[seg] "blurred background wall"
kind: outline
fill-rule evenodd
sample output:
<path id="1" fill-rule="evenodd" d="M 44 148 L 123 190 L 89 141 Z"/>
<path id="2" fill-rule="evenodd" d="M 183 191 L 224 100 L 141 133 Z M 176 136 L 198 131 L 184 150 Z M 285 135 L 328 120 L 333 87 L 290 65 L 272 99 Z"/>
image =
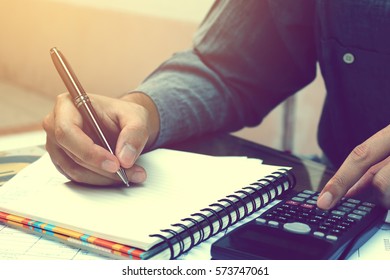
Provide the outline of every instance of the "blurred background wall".
<path id="1" fill-rule="evenodd" d="M 66 90 L 52 64 L 49 53 L 50 48 L 56 46 L 66 54 L 86 91 L 111 96 L 119 96 L 133 89 L 156 67 L 175 52 L 191 47 L 192 35 L 214 1 L 210 0 L 55 0 L 0 0 L 0 135 L 35 129 L 39 129 L 42 118 L 51 110 L 56 95 Z M 320 72 L 315 82 L 300 92 L 287 106 L 283 104 L 276 109 L 257 127 L 244 129 L 234 133 L 235 135 L 282 150 L 287 149 L 299 154 L 307 154 L 320 153 L 316 140 L 317 125 L 325 92 Z"/>

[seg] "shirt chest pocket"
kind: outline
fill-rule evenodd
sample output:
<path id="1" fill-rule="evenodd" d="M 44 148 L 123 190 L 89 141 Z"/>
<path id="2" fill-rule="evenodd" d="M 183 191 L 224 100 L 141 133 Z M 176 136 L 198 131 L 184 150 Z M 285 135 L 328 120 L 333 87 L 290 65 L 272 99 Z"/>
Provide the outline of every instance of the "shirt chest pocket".
<path id="1" fill-rule="evenodd" d="M 373 98 L 377 95 L 383 97 L 384 94 L 390 96 L 390 54 L 381 52 L 366 50 L 361 48 L 340 44 L 336 39 L 322 39 L 320 42 L 320 52 L 319 57 L 322 70 L 327 77 L 328 84 L 335 92 L 343 92 L 347 99 L 356 98 L 366 95 Z"/>
<path id="2" fill-rule="evenodd" d="M 390 0 L 317 0 L 317 10 L 319 34 L 321 40 L 335 40 L 343 46 L 352 47 L 369 51 L 390 54 Z"/>
<path id="3" fill-rule="evenodd" d="M 363 90 L 362 86 L 372 92 L 387 89 L 390 95 L 390 0 L 317 0 L 318 31 L 319 41 L 318 55 L 320 62 L 324 67 L 323 71 L 328 71 L 327 75 L 335 76 L 338 80 L 344 80 L 343 84 L 338 84 L 338 88 L 343 85 L 353 89 L 354 85 L 359 87 L 353 92 L 359 92 Z M 359 83 L 359 79 L 363 79 L 366 83 Z"/>
<path id="4" fill-rule="evenodd" d="M 318 0 L 317 4 L 319 46 L 318 51 L 318 56 L 327 87 L 328 95 L 337 112 L 341 112 L 339 118 L 349 118 L 347 124 L 355 123 L 360 124 L 366 128 L 363 136 L 360 129 L 356 129 L 354 138 L 362 141 L 390 123 L 390 114 L 388 114 L 388 107 L 390 103 L 390 35 L 390 1 L 386 0 Z"/>

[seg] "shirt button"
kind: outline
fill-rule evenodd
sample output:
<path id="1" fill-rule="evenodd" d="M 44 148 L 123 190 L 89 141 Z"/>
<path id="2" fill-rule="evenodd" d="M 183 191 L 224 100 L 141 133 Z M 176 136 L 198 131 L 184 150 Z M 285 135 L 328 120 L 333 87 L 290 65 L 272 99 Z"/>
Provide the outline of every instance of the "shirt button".
<path id="1" fill-rule="evenodd" d="M 343 57 L 343 61 L 347 64 L 352 64 L 354 62 L 355 58 L 353 54 L 351 53 L 345 53 Z"/>

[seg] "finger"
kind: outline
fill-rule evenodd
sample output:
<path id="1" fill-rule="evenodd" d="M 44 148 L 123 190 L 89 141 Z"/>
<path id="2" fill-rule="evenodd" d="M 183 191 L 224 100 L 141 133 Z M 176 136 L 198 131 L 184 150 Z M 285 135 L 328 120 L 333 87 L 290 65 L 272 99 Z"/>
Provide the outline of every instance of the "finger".
<path id="1" fill-rule="evenodd" d="M 353 186 L 347 191 L 346 196 L 352 196 L 356 195 L 361 192 L 365 189 L 369 187 L 372 187 L 373 179 L 376 174 L 387 165 L 390 163 L 390 157 L 387 157 L 386 159 L 375 165 L 370 168 Z"/>
<path id="2" fill-rule="evenodd" d="M 390 164 L 386 164 L 380 169 L 376 172 L 372 179 L 372 186 L 376 195 L 375 196 L 379 203 L 383 205 L 384 207 L 389 208 L 390 208 Z"/>
<path id="3" fill-rule="evenodd" d="M 121 132 L 118 139 L 117 149 L 117 153 L 121 166 L 125 168 L 129 168 L 134 165 L 135 162 L 144 148 L 147 141 L 147 137 L 144 132 L 140 131 L 140 129 L 132 127 L 125 127 Z"/>
<path id="4" fill-rule="evenodd" d="M 336 173 L 325 186 L 318 199 L 317 205 L 319 208 L 326 209 L 332 208 L 361 177 L 368 171 L 370 167 L 384 160 L 390 153 L 390 146 L 387 144 L 390 140 L 390 127 L 388 126 L 358 146 L 352 151 Z"/>
<path id="5" fill-rule="evenodd" d="M 146 179 L 147 176 L 144 168 L 138 165 L 135 164 L 129 168 L 128 167 L 125 171 L 130 182 L 135 183 L 143 183 Z M 79 165 L 92 171 L 98 174 L 116 181 L 120 180 L 120 178 L 118 174 L 109 172 L 105 172 L 97 168 L 87 165 L 83 162 L 78 159 L 79 158 L 74 158 L 74 156 L 70 154 L 65 150 L 64 150 L 67 155 L 71 158 Z"/>
<path id="6" fill-rule="evenodd" d="M 55 109 L 54 124 L 53 137 L 58 145 L 68 152 L 69 155 L 81 165 L 87 168 L 93 169 L 97 172 L 103 174 L 106 172 L 114 173 L 120 168 L 118 159 L 108 151 L 102 147 L 94 143 L 92 139 L 81 129 L 82 125 L 81 115 L 79 113 L 74 107 L 73 103 L 69 100 L 63 100 L 70 97 L 62 96 L 63 99 L 57 102 Z M 72 112 L 72 118 L 68 118 Z"/>
<path id="7" fill-rule="evenodd" d="M 143 167 L 136 164 L 135 164 L 130 168 L 125 170 L 130 182 L 138 184 L 145 182 L 147 178 L 147 174 L 144 168 Z"/>
<path id="8" fill-rule="evenodd" d="M 103 166 L 108 162 L 102 162 L 103 168 L 89 164 L 94 160 L 90 160 L 89 156 L 79 156 L 78 147 L 82 151 L 88 151 L 92 154 L 96 153 L 89 147 L 95 147 L 92 141 L 89 137 L 85 138 L 85 134 L 80 128 L 82 125 L 82 121 L 68 94 L 62 94 L 57 97 L 56 107 L 53 112 L 47 115 L 43 121 L 43 126 L 47 134 L 46 149 L 49 153 L 53 162 L 59 171 L 70 179 L 85 183 L 107 184 L 119 180 L 118 176 L 115 172 L 118 165 L 113 168 Z M 141 183 L 146 180 L 146 172 L 142 167 L 135 165 L 130 169 L 126 171 L 131 182 L 136 183 Z M 72 170 L 80 170 L 81 166 L 93 172 L 93 174 L 84 170 L 79 178 L 78 174 L 71 175 Z M 98 174 L 111 180 L 103 179 L 97 179 L 91 180 L 87 178 Z M 72 146 L 72 143 L 77 143 L 80 145 Z M 73 129 L 65 129 L 68 127 L 73 127 Z M 70 114 L 73 118 L 68 118 Z M 61 119 L 63 123 L 59 122 Z M 69 141 L 70 145 L 67 144 Z"/>
<path id="9" fill-rule="evenodd" d="M 81 183 L 85 183 L 95 185 L 110 185 L 114 184 L 121 183 L 121 181 L 118 175 L 114 173 L 107 172 L 103 173 L 99 170 L 97 171 L 90 167 L 86 168 L 80 164 L 69 155 L 66 150 L 64 150 L 55 144 L 48 138 L 46 144 L 46 149 L 49 153 L 51 157 L 53 163 L 56 167 L 59 172 L 60 172 L 70 180 L 75 181 Z M 126 170 L 126 172 L 130 182 L 138 184 L 144 182 L 147 177 L 146 172 L 143 167 L 137 165 L 133 165 L 132 167 Z"/>
<path id="10" fill-rule="evenodd" d="M 128 168 L 134 165 L 135 162 L 141 153 L 145 146 L 148 140 L 147 119 L 147 113 L 144 109 L 137 105 L 132 104 L 133 108 L 133 113 L 131 119 L 128 114 L 119 115 L 119 122 L 121 129 L 118 137 L 116 149 L 116 154 L 120 163 L 124 168 Z"/>
<path id="11" fill-rule="evenodd" d="M 60 95 L 57 98 L 55 107 L 52 113 L 46 116 L 43 122 L 43 126 L 49 138 L 54 143 L 66 150 L 69 156 L 83 166 L 87 168 L 91 167 L 95 167 L 95 173 L 97 169 L 96 166 L 100 164 L 95 162 L 100 160 L 93 155 L 99 155 L 99 153 L 94 150 L 89 148 L 93 145 L 93 141 L 81 130 L 82 124 L 82 120 L 81 116 L 75 107 L 68 92 Z M 98 169 L 102 169 L 105 171 L 113 173 L 119 168 L 116 161 L 113 165 L 111 161 L 106 161 L 102 160 Z M 109 151 L 103 150 L 98 147 L 94 146 L 94 148 L 99 150 L 107 155 Z M 117 160 L 109 153 L 109 157 L 115 161 Z"/>
<path id="12" fill-rule="evenodd" d="M 60 172 L 69 179 L 76 182 L 89 184 L 96 185 L 111 185 L 119 182 L 119 179 L 113 178 L 110 177 L 110 173 L 107 173 L 108 176 L 104 176 L 82 166 L 78 164 L 66 154 L 66 152 L 56 145 L 49 140 L 46 144 L 46 146 L 53 163 Z"/>

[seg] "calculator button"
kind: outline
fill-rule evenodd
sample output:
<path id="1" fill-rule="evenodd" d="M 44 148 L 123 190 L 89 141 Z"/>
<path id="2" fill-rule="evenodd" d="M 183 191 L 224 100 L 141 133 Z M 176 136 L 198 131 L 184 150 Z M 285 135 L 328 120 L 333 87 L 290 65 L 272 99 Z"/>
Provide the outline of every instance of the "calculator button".
<path id="1" fill-rule="evenodd" d="M 371 207 L 371 208 L 375 207 L 375 204 L 367 202 L 363 202 L 362 205 L 364 206 Z"/>
<path id="2" fill-rule="evenodd" d="M 326 235 L 322 232 L 317 231 L 313 233 L 314 236 L 321 237 L 321 238 L 325 236 Z"/>
<path id="3" fill-rule="evenodd" d="M 356 214 L 363 216 L 364 216 L 368 213 L 366 211 L 358 210 L 354 210 L 353 213 Z"/>
<path id="4" fill-rule="evenodd" d="M 353 213 L 349 214 L 348 213 L 348 217 L 349 217 L 355 220 L 361 220 L 363 217 L 362 216 L 357 214 L 351 214 Z"/>
<path id="5" fill-rule="evenodd" d="M 269 220 L 268 225 L 275 227 L 277 227 L 279 224 L 279 222 L 275 221 L 270 221 Z"/>
<path id="6" fill-rule="evenodd" d="M 299 203 L 295 201 L 291 200 L 289 200 L 285 202 L 286 204 L 291 205 L 299 205 Z"/>
<path id="7" fill-rule="evenodd" d="M 310 199 L 305 202 L 308 204 L 316 205 L 317 201 L 312 199 Z"/>
<path id="8" fill-rule="evenodd" d="M 301 207 L 303 207 L 307 209 L 313 209 L 316 207 L 314 205 L 306 203 L 302 204 Z"/>
<path id="9" fill-rule="evenodd" d="M 306 199 L 299 197 L 293 197 L 292 200 L 296 202 L 302 202 Z"/>
<path id="10" fill-rule="evenodd" d="M 309 226 L 306 224 L 298 222 L 293 222 L 291 223 L 287 223 L 283 225 L 283 228 L 287 231 L 288 231 L 301 234 L 306 234 L 310 232 L 311 230 L 310 226 Z"/>
<path id="11" fill-rule="evenodd" d="M 255 221 L 257 222 L 255 223 L 264 224 L 266 223 L 266 219 L 262 218 L 257 218 Z"/>
<path id="12" fill-rule="evenodd" d="M 364 211 L 369 212 L 373 209 L 371 207 L 361 206 L 359 206 L 358 209 Z"/>
<path id="13" fill-rule="evenodd" d="M 348 207 L 339 206 L 338 208 L 337 206 L 337 210 L 345 212 L 350 212 L 352 209 Z"/>
<path id="14" fill-rule="evenodd" d="M 335 215 L 342 216 L 346 214 L 345 212 L 337 210 L 334 210 L 330 212 Z"/>
<path id="15" fill-rule="evenodd" d="M 359 200 L 353 199 L 347 199 L 347 202 L 355 204 L 359 204 L 361 202 Z"/>
<path id="16" fill-rule="evenodd" d="M 333 235 L 328 235 L 327 234 L 326 239 L 332 241 L 337 241 L 338 237 Z"/>
<path id="17" fill-rule="evenodd" d="M 308 194 L 315 194 L 316 192 L 312 190 L 304 190 L 301 192 Z"/>
<path id="18" fill-rule="evenodd" d="M 353 204 L 351 203 L 346 202 L 342 204 L 342 206 L 351 208 L 355 208 L 356 206 L 356 204 Z"/>
<path id="19" fill-rule="evenodd" d="M 296 195 L 298 196 L 296 197 L 308 198 L 312 195 L 301 193 L 300 193 Z"/>

